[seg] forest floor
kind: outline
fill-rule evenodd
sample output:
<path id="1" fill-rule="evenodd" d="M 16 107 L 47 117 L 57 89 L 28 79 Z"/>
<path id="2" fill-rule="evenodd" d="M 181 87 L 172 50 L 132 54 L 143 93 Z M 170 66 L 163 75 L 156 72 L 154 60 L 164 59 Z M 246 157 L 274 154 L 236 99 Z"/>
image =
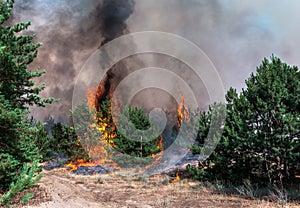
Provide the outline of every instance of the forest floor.
<path id="1" fill-rule="evenodd" d="M 43 170 L 43 177 L 38 185 L 30 190 L 36 194 L 30 201 L 24 204 L 17 200 L 15 200 L 13 207 L 36 208 L 108 208 L 197 208 L 206 207 L 204 208 L 214 207 L 253 207 L 257 208 L 274 207 L 299 207 L 299 205 L 292 203 L 281 204 L 277 201 L 252 200 L 236 195 L 231 196 L 218 193 L 210 188 L 205 184 L 188 179 L 183 179 L 175 182 L 173 178 L 166 175 L 156 175 L 148 177 L 143 177 L 134 175 L 132 170 L 124 170 L 102 175 L 87 176 L 71 174 L 64 168 L 47 171 Z"/>

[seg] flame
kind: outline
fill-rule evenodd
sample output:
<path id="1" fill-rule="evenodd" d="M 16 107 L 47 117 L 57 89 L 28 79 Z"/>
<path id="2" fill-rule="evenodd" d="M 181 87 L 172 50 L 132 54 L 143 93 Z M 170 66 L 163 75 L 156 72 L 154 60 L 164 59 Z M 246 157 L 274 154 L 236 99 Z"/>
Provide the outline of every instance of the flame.
<path id="1" fill-rule="evenodd" d="M 96 109 L 96 91 L 92 89 L 88 88 L 87 91 L 87 99 L 88 105 L 90 108 L 91 109 L 89 110 Z"/>
<path id="2" fill-rule="evenodd" d="M 163 152 L 163 138 L 161 134 L 160 136 L 160 140 L 158 142 L 156 147 L 160 149 L 161 149 L 160 153 L 162 152 Z M 152 154 L 150 155 L 152 158 L 156 158 L 156 157 L 158 154 Z M 160 155 L 162 154 L 159 154 L 159 156 Z"/>
<path id="3" fill-rule="evenodd" d="M 101 102 L 102 97 L 107 95 L 110 96 L 111 94 L 111 89 L 106 89 L 105 84 L 107 82 L 101 82 L 96 90 L 92 89 L 87 89 L 87 103 L 91 110 L 100 114 L 100 116 L 93 115 L 95 122 L 89 125 L 90 129 L 94 130 L 100 133 L 99 139 L 96 138 L 97 141 L 93 144 L 90 144 L 88 148 L 88 152 L 91 157 L 95 159 L 96 157 L 96 162 L 87 162 L 82 160 L 78 160 L 70 163 L 66 165 L 71 171 L 76 169 L 81 166 L 93 166 L 106 163 L 113 163 L 109 154 L 109 149 L 115 147 L 114 140 L 117 136 L 116 127 L 113 120 L 117 119 L 117 115 L 120 109 L 119 108 L 118 101 L 114 95 L 110 102 L 107 113 L 106 111 L 104 117 L 102 112 L 98 111 L 101 105 L 100 100 Z M 189 120 L 188 110 L 185 104 L 185 99 L 182 93 L 180 94 L 181 102 L 178 106 L 177 111 L 178 115 L 177 120 L 178 126 L 180 127 L 183 120 Z M 151 164 L 151 166 L 159 163 L 163 155 L 163 139 L 161 135 L 160 138 L 156 145 L 161 151 L 155 154 L 151 154 L 151 157 L 154 158 L 154 163 Z M 179 181 L 180 179 L 177 173 L 176 177 Z M 112 104 L 114 108 L 112 111 Z"/>
<path id="4" fill-rule="evenodd" d="M 170 184 L 181 180 L 181 179 L 178 172 L 176 172 L 176 175 L 174 179 L 169 181 Z"/>
<path id="5" fill-rule="evenodd" d="M 116 137 L 115 126 L 111 120 L 110 122 L 112 108 L 110 104 L 108 111 L 108 113 L 107 117 L 103 118 L 96 117 L 96 114 L 94 117 L 96 120 L 97 126 L 97 130 L 101 132 L 103 137 L 106 139 L 108 144 L 113 142 L 111 140 L 111 139 Z M 92 89 L 87 89 L 88 107 L 89 105 L 90 109 L 97 109 L 95 108 L 99 105 L 98 104 L 97 98 L 101 95 L 104 88 L 100 82 L 97 91 Z M 116 105 L 116 99 L 114 99 L 114 105 Z M 93 125 L 94 128 L 96 124 L 90 124 Z M 110 131 L 106 130 L 108 129 L 109 126 Z"/>
<path id="6" fill-rule="evenodd" d="M 181 127 L 182 121 L 186 121 L 189 122 L 190 120 L 190 115 L 185 103 L 185 98 L 183 94 L 181 93 L 180 92 L 180 97 L 181 101 L 177 109 L 177 123 L 178 127 Z M 164 154 L 163 147 L 163 140 L 162 135 L 157 145 L 158 148 L 161 148 L 162 151 L 156 154 L 151 154 L 151 157 L 155 159 L 155 161 L 150 165 L 145 167 L 147 168 L 144 169 L 147 169 L 153 166 L 157 165 L 161 162 L 161 158 L 162 158 Z M 179 175 L 180 174 L 176 173 L 176 176 L 173 182 L 179 181 L 180 179 Z"/>
<path id="7" fill-rule="evenodd" d="M 92 162 L 86 161 L 82 159 L 78 159 L 77 161 L 73 162 L 72 161 L 68 164 L 66 166 L 69 170 L 70 171 L 77 170 L 79 167 L 84 166 L 95 166 L 100 165 L 96 162 Z"/>
<path id="8" fill-rule="evenodd" d="M 97 117 L 98 131 L 100 131 L 101 132 L 104 139 L 106 140 L 107 144 L 113 144 L 112 138 L 116 138 L 116 127 L 113 121 L 114 120 L 116 119 L 116 115 L 118 111 L 118 109 L 114 109 L 114 115 L 111 114 L 113 114 L 112 109 L 112 105 L 109 105 L 108 108 L 107 116 L 105 117 L 99 116 L 101 117 Z M 104 88 L 100 82 L 100 85 L 98 86 L 98 90 L 95 96 L 100 97 L 102 92 L 103 92 Z M 118 106 L 117 99 L 110 99 L 109 102 L 110 102 L 115 106 L 113 107 Z M 96 102 L 98 102 L 97 100 L 94 105 L 99 106 Z M 101 111 L 100 114 L 102 113 Z"/>
<path id="9" fill-rule="evenodd" d="M 116 128 L 113 122 L 113 121 L 106 117 L 104 118 L 97 118 L 97 130 L 101 132 L 103 137 L 105 141 L 106 139 L 107 144 L 112 144 L 114 143 L 112 139 L 116 138 L 117 134 L 116 133 Z M 111 117 L 111 112 L 110 114 L 111 109 L 109 109 L 109 113 L 108 117 Z"/>
<path id="10" fill-rule="evenodd" d="M 178 104 L 177 113 L 177 123 L 178 127 L 180 127 L 182 123 L 183 120 L 187 121 L 191 121 L 190 120 L 188 109 L 185 104 L 185 98 L 183 94 L 181 92 L 180 94 L 181 101 L 179 105 Z"/>
<path id="11" fill-rule="evenodd" d="M 175 179 L 174 178 L 173 182 L 180 181 L 181 180 L 179 175 L 177 171 Z"/>
<path id="12" fill-rule="evenodd" d="M 160 134 L 160 139 L 157 145 L 157 148 L 163 149 L 163 139 L 161 135 Z"/>
<path id="13" fill-rule="evenodd" d="M 101 81 L 96 89 L 88 88 L 86 92 L 87 100 L 87 104 L 94 119 L 88 126 L 88 130 L 82 138 L 77 138 L 81 141 L 87 141 L 83 142 L 84 148 L 87 152 L 91 158 L 96 160 L 93 162 L 89 162 L 82 160 L 78 160 L 70 163 L 66 165 L 71 171 L 76 169 L 81 166 L 93 166 L 102 164 L 107 163 L 110 165 L 117 165 L 111 159 L 111 153 L 110 149 L 115 146 L 113 139 L 117 137 L 116 127 L 112 119 L 114 115 L 111 115 L 118 112 L 118 109 L 114 109 L 115 113 L 112 113 L 112 108 L 110 102 L 107 111 L 104 115 L 100 110 L 102 103 L 106 97 L 112 97 L 111 78 L 115 75 L 112 70 L 111 73 L 107 74 L 106 78 Z M 110 99 L 114 106 L 118 106 L 117 99 Z"/>
<path id="14" fill-rule="evenodd" d="M 97 161 L 91 162 L 85 161 L 82 159 L 68 163 L 66 166 L 71 171 L 76 169 L 81 166 L 94 166 L 107 163 L 113 163 L 110 156 L 108 150 L 115 145 L 112 139 L 116 137 L 116 129 L 111 119 L 111 106 L 108 110 L 108 115 L 105 117 L 100 117 L 96 115 L 96 109 L 98 105 L 98 97 L 101 93 L 100 90 L 104 87 L 100 84 L 97 91 L 92 89 L 87 89 L 87 103 L 90 109 L 90 113 L 93 113 L 94 122 L 90 123 L 88 127 L 91 132 L 93 132 L 95 138 L 89 138 L 88 135 L 83 138 L 78 138 L 78 140 L 85 140 L 88 142 L 84 142 L 85 146 L 85 149 L 90 157 Z"/>

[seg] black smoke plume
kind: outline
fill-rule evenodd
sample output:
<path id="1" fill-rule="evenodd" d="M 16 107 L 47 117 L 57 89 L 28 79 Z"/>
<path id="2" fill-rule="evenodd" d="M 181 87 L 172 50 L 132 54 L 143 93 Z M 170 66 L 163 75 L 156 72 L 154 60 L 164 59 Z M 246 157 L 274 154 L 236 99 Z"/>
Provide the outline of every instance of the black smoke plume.
<path id="1" fill-rule="evenodd" d="M 38 57 L 32 67 L 39 66 L 47 70 L 47 74 L 39 81 L 46 82 L 47 88 L 41 95 L 54 97 L 60 99 L 57 103 L 50 105 L 45 109 L 38 109 L 34 108 L 32 113 L 36 118 L 41 120 L 50 114 L 58 120 L 67 120 L 71 106 L 74 84 L 77 76 L 82 66 L 89 56 L 100 46 L 129 31 L 127 27 L 126 21 L 134 10 L 134 0 L 101 0 L 97 1 L 91 0 L 74 0 L 70 1 L 62 0 L 58 1 L 46 0 L 24 0 L 16 2 L 13 15 L 12 22 L 27 21 L 33 21 L 29 33 L 37 33 L 37 40 L 42 42 L 43 46 L 40 48 Z"/>
<path id="2" fill-rule="evenodd" d="M 128 18 L 133 12 L 134 6 L 134 1 L 132 0 L 104 0 L 103 5 L 101 5 L 100 20 L 101 18 L 102 24 L 102 35 L 105 39 L 106 41 L 110 41 L 116 38 L 122 34 L 127 30 L 127 26 L 125 22 Z"/>

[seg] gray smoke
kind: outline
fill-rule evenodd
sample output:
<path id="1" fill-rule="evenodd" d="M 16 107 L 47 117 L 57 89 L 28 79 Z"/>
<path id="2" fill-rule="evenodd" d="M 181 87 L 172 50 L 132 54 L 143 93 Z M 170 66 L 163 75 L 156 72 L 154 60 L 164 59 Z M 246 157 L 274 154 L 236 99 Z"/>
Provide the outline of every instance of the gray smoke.
<path id="1" fill-rule="evenodd" d="M 91 0 L 22 0 L 16 1 L 13 22 L 31 20 L 33 26 L 29 29 L 38 34 L 38 40 L 43 42 L 38 58 L 34 65 L 39 65 L 47 70 L 47 74 L 39 81 L 45 81 L 48 87 L 42 95 L 60 98 L 59 102 L 44 109 L 34 109 L 34 115 L 41 119 L 46 115 L 61 116 L 65 118 L 71 106 L 73 87 L 79 71 L 85 61 L 100 45 L 117 37 L 125 32 L 135 32 L 149 30 L 161 31 L 178 34 L 197 44 L 210 58 L 216 66 L 227 89 L 231 86 L 241 89 L 244 85 L 244 81 L 264 57 L 268 57 L 273 53 L 289 63 L 297 64 L 300 43 L 297 38 L 299 33 L 297 27 L 292 27 L 297 24 L 299 5 L 297 1 L 291 0 L 288 5 L 281 1 L 274 3 L 270 1 L 208 0 L 139 0 L 135 2 L 128 0 L 101 0 L 97 1 Z M 173 62 L 168 57 L 160 56 L 153 56 L 152 61 L 160 64 L 164 67 L 172 66 Z"/>
<path id="2" fill-rule="evenodd" d="M 37 33 L 37 40 L 43 42 L 43 45 L 39 51 L 39 55 L 33 67 L 37 65 L 47 70 L 47 74 L 38 81 L 45 81 L 47 85 L 47 89 L 43 92 L 42 96 L 49 96 L 61 99 L 57 103 L 50 105 L 45 109 L 33 109 L 33 115 L 39 119 L 43 119 L 48 114 L 59 120 L 66 120 L 70 110 L 73 90 L 75 81 L 80 69 L 88 57 L 101 45 L 123 34 L 123 31 L 127 31 L 127 27 L 125 20 L 132 14 L 134 7 L 134 2 L 131 0 L 102 0 L 98 1 L 90 0 L 55 1 L 51 0 L 29 0 L 24 1 L 17 1 L 15 5 L 13 19 L 14 22 L 32 20 L 31 32 Z"/>
<path id="3" fill-rule="evenodd" d="M 223 79 L 226 88 L 233 86 L 240 88 L 243 86 L 243 82 L 251 72 L 255 70 L 255 66 L 259 64 L 263 57 L 268 56 L 278 51 L 278 44 L 270 27 L 264 25 L 260 18 L 261 14 L 250 8 L 238 9 L 233 6 L 230 1 L 214 0 L 192 0 L 160 1 L 156 0 L 152 1 L 142 0 L 137 2 L 136 7 L 136 11 L 130 19 L 128 24 L 131 32 L 143 30 L 151 30 L 168 32 L 178 34 L 195 43 L 207 54 L 216 66 Z M 140 20 L 144 24 L 136 24 L 135 19 Z M 157 57 L 159 62 L 163 61 L 158 59 L 166 57 Z"/>

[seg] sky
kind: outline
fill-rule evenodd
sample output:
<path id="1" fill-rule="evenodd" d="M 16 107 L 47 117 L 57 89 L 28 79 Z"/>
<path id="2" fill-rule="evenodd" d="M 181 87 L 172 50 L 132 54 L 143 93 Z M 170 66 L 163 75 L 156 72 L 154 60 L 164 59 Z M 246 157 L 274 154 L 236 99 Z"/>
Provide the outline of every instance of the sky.
<path id="1" fill-rule="evenodd" d="M 285 1 L 271 0 L 136 0 L 134 5 L 133 12 L 125 22 L 127 26 L 126 33 L 146 31 L 161 31 L 179 35 L 193 42 L 206 53 L 214 64 L 222 79 L 225 89 L 232 87 L 240 90 L 245 86 L 244 82 L 260 63 L 264 57 L 269 57 L 273 54 L 279 57 L 290 65 L 300 65 L 299 53 L 300 47 L 300 28 L 298 24 L 300 17 L 300 1 L 294 0 Z M 40 119 L 48 115 L 65 118 L 70 108 L 74 84 L 81 69 L 87 59 L 99 46 L 103 38 L 103 29 L 101 17 L 103 0 L 16 0 L 12 22 L 27 21 L 33 21 L 29 31 L 37 34 L 37 40 L 43 42 L 39 55 L 34 65 L 38 65 L 47 70 L 47 74 L 38 81 L 45 81 L 48 87 L 42 95 L 60 98 L 59 102 L 44 110 L 34 110 L 34 115 Z"/>

